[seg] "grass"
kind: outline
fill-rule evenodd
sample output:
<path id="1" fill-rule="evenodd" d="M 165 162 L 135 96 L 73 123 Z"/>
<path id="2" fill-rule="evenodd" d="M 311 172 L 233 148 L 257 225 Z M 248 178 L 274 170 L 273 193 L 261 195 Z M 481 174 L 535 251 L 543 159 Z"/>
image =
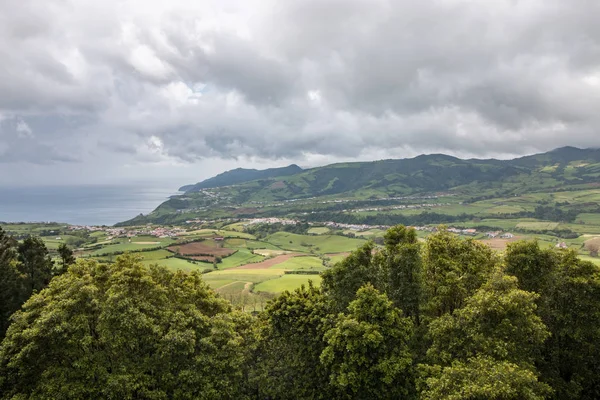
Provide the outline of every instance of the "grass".
<path id="1" fill-rule="evenodd" d="M 579 258 L 585 261 L 590 261 L 600 266 L 600 258 L 598 257 L 593 257 L 586 255 L 580 255 Z"/>
<path id="2" fill-rule="evenodd" d="M 248 269 L 228 269 L 224 270 L 220 270 L 208 273 L 203 275 L 203 279 L 208 283 L 209 283 L 215 280 L 226 280 L 259 283 L 267 280 L 276 278 L 284 274 L 284 270 L 268 269 L 254 269 L 256 270 Z"/>
<path id="3" fill-rule="evenodd" d="M 329 262 L 330 265 L 333 265 L 343 260 L 348 256 L 345 255 L 328 255 L 326 256 L 330 259 Z"/>
<path id="4" fill-rule="evenodd" d="M 559 224 L 556 222 L 519 222 L 516 226 L 516 228 L 520 229 L 529 230 L 552 230 L 557 228 Z"/>
<path id="5" fill-rule="evenodd" d="M 209 281 L 205 279 L 204 280 L 212 289 L 216 290 L 226 285 L 228 285 L 237 281 L 234 279 L 214 279 Z M 204 275 L 205 278 L 208 275 Z"/>
<path id="6" fill-rule="evenodd" d="M 260 255 L 251 253 L 250 250 L 244 249 L 239 249 L 236 253 L 228 257 L 223 258 L 221 263 L 217 264 L 219 269 L 227 269 L 236 267 L 250 263 L 260 261 L 264 259 L 264 257 Z"/>
<path id="7" fill-rule="evenodd" d="M 193 236 L 206 237 L 221 236 L 227 238 L 240 238 L 256 240 L 256 237 L 250 234 L 242 232 L 236 231 L 223 230 L 215 229 L 201 229 L 199 230 L 186 232 L 181 236 Z"/>
<path id="8" fill-rule="evenodd" d="M 303 285 L 308 285 L 309 280 L 311 280 L 315 286 L 319 286 L 322 280 L 320 276 L 316 275 L 302 275 L 288 274 L 275 279 L 268 280 L 258 284 L 254 288 L 254 292 L 259 292 L 280 293 L 287 290 L 291 291 Z"/>
<path id="9" fill-rule="evenodd" d="M 343 236 L 333 235 L 310 236 L 306 235 L 301 235 L 284 232 L 278 232 L 267 237 L 267 241 L 283 249 L 287 250 L 304 252 L 313 251 L 318 254 L 344 252 L 351 251 L 365 244 L 365 240 L 348 238 Z"/>
<path id="10" fill-rule="evenodd" d="M 321 258 L 310 256 L 300 256 L 291 258 L 271 268 L 289 270 L 312 270 L 319 271 L 324 269 Z"/>
<path id="11" fill-rule="evenodd" d="M 329 228 L 325 227 L 313 227 L 309 229 L 308 229 L 307 233 L 312 234 L 318 235 L 322 235 L 327 233 L 331 230 Z"/>
<path id="12" fill-rule="evenodd" d="M 158 244 L 137 244 L 133 243 L 122 243 L 111 245 L 106 246 L 92 252 L 91 255 L 94 256 L 105 254 L 120 252 L 135 251 L 152 248 L 161 246 Z"/>
<path id="13" fill-rule="evenodd" d="M 196 271 L 202 272 L 203 270 L 211 267 L 211 264 L 205 264 L 201 263 L 195 264 L 183 259 L 175 258 L 170 258 L 168 259 L 150 260 L 146 260 L 142 261 L 143 264 L 148 265 L 156 264 L 164 266 L 172 270 L 181 270 L 189 272 Z"/>
<path id="14" fill-rule="evenodd" d="M 236 281 L 220 286 L 216 291 L 223 295 L 238 294 L 242 292 L 245 289 L 247 282 L 239 281 Z"/>
<path id="15" fill-rule="evenodd" d="M 142 252 L 138 255 L 141 256 L 143 260 L 147 261 L 150 260 L 158 260 L 165 259 L 168 257 L 173 255 L 172 253 L 166 250 L 157 250 L 155 251 Z"/>

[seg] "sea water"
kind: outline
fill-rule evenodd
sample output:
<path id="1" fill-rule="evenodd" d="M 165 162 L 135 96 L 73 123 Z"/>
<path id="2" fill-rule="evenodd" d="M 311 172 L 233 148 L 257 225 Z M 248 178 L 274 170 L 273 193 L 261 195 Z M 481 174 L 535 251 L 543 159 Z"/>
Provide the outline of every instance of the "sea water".
<path id="1" fill-rule="evenodd" d="M 84 185 L 80 186 L 47 186 L 25 187 L 10 187 L 0 186 L 0 222 L 57 222 L 82 225 L 110 225 L 130 219 L 141 213 L 146 214 L 153 210 L 171 195 L 177 194 L 177 188 L 153 187 L 138 185 L 119 186 L 115 185 Z"/>

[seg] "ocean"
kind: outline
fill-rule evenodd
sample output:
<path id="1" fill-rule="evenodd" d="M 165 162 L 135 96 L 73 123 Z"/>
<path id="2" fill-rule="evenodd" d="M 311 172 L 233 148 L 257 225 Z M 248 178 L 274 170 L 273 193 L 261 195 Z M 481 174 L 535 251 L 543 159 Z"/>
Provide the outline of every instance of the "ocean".
<path id="1" fill-rule="evenodd" d="M 153 210 L 170 196 L 178 193 L 176 188 L 152 187 L 136 185 L 123 186 L 109 185 L 85 185 L 79 186 L 0 187 L 0 222 L 57 222 L 81 225 L 110 225 L 130 219 L 141 213 L 146 214 Z"/>

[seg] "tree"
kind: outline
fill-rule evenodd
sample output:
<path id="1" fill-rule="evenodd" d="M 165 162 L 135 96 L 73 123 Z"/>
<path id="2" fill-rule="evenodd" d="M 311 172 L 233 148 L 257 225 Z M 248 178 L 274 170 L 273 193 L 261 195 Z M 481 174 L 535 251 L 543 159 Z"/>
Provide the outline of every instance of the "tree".
<path id="1" fill-rule="evenodd" d="M 429 319 L 441 316 L 446 313 L 452 313 L 457 309 L 462 307 L 466 298 L 473 294 L 485 281 L 498 263 L 498 259 L 489 247 L 470 239 L 463 240 L 448 232 L 445 228 L 441 227 L 438 232 L 428 237 L 426 241 L 423 270 L 423 311 Z"/>
<path id="2" fill-rule="evenodd" d="M 591 256 L 596 257 L 597 257 L 600 250 L 600 238 L 594 238 L 585 242 L 585 248 L 589 251 Z"/>
<path id="3" fill-rule="evenodd" d="M 538 306 L 538 313 L 552 334 L 545 343 L 538 365 L 543 380 L 549 383 L 555 391 L 557 399 L 600 399 L 600 378 L 597 373 L 600 368 L 600 268 L 592 263 L 580 260 L 574 250 L 540 249 L 537 242 L 522 242 L 509 245 L 506 256 L 506 270 L 517 277 L 521 287 L 539 293 Z"/>
<path id="4" fill-rule="evenodd" d="M 352 252 L 350 255 L 322 274 L 322 287 L 324 292 L 331 301 L 337 311 L 343 311 L 354 298 L 357 290 L 369 282 L 380 289 L 384 284 L 384 279 L 381 268 L 382 264 L 378 256 L 373 254 L 374 247 L 373 243 L 369 242 L 360 248 Z"/>
<path id="5" fill-rule="evenodd" d="M 265 311 L 261 339 L 256 353 L 254 369 L 256 373 L 253 379 L 261 398 L 292 399 L 306 398 L 317 399 L 329 399 L 333 397 L 329 385 L 329 377 L 327 369 L 320 363 L 320 356 L 325 346 L 323 336 L 328 327 L 329 304 L 320 290 L 309 283 L 308 287 L 303 286 L 291 292 L 285 291 L 268 305 Z"/>
<path id="6" fill-rule="evenodd" d="M 600 268 L 593 263 L 580 260 L 574 251 L 562 252 L 551 278 L 552 285 L 548 288 L 540 302 L 540 314 L 550 330 L 552 335 L 546 343 L 543 360 L 540 366 L 545 378 L 555 389 L 557 399 L 579 399 L 590 400 L 600 398 L 600 339 Z"/>
<path id="7" fill-rule="evenodd" d="M 558 259 L 558 254 L 553 249 L 541 250 L 537 241 L 520 241 L 508 244 L 505 258 L 506 272 L 517 277 L 519 283 L 519 287 L 525 290 L 540 293 L 544 292 L 552 279 L 551 275 L 556 267 Z"/>
<path id="8" fill-rule="evenodd" d="M 528 369 L 506 361 L 499 361 L 483 356 L 478 356 L 467 361 L 454 361 L 451 366 L 440 368 L 438 374 L 427 379 L 421 394 L 421 400 L 477 400 L 481 399 L 490 400 L 545 400 L 551 393 L 550 387 L 540 382 L 534 372 Z"/>
<path id="9" fill-rule="evenodd" d="M 32 296 L 16 314 L 0 349 L 0 393 L 2 398 L 31 398 L 42 399 L 69 398 L 224 399 L 242 398 L 245 357 L 246 334 L 236 326 L 238 319 L 226 301 L 217 297 L 202 280 L 199 273 L 171 272 L 159 266 L 145 267 L 133 256 L 120 256 L 114 265 L 104 265 L 88 260 L 80 260 L 65 273 L 53 279 L 47 288 Z"/>
<path id="10" fill-rule="evenodd" d="M 549 333 L 536 311 L 535 301 L 540 295 L 518 289 L 516 278 L 497 272 L 467 300 L 464 307 L 456 310 L 452 315 L 447 314 L 429 323 L 429 333 L 433 342 L 428 352 L 428 356 L 435 364 L 450 365 L 453 360 L 465 360 L 480 355 L 525 366 L 532 366 L 539 357 L 543 344 Z"/>
<path id="11" fill-rule="evenodd" d="M 26 290 L 24 299 L 29 298 L 34 291 L 38 291 L 44 288 L 48 285 L 53 274 L 53 264 L 48 251 L 43 241 L 39 237 L 29 236 L 18 246 L 18 258 L 19 262 L 18 266 L 21 273 L 25 275 L 25 284 Z"/>
<path id="12" fill-rule="evenodd" d="M 385 248 L 382 253 L 384 273 L 387 277 L 387 294 L 397 307 L 403 310 L 405 316 L 410 316 L 418 326 L 420 320 L 420 308 L 422 285 L 422 265 L 421 246 L 417 239 L 416 230 L 399 225 L 389 229 L 384 236 Z"/>
<path id="13" fill-rule="evenodd" d="M 58 248 L 58 253 L 61 259 L 62 268 L 63 269 L 59 272 L 62 273 L 66 272 L 67 268 L 71 265 L 75 263 L 75 258 L 73 252 L 65 243 L 61 243 Z"/>
<path id="14" fill-rule="evenodd" d="M 336 398 L 361 399 L 391 399 L 406 398 L 414 394 L 413 386 L 412 359 L 408 344 L 412 334 L 412 323 L 410 319 L 402 317 L 402 311 L 394 307 L 385 294 L 381 294 L 372 285 L 368 284 L 357 291 L 356 298 L 349 304 L 347 314 L 340 314 L 335 322 L 335 326 L 326 332 L 324 339 L 327 345 L 321 356 L 321 362 L 331 370 L 330 377 L 331 385 L 337 389 Z"/>
<path id="15" fill-rule="evenodd" d="M 0 341 L 3 337 L 10 322 L 10 316 L 20 307 L 23 287 L 23 280 L 17 268 L 17 242 L 11 237 L 5 234 L 0 226 Z"/>
<path id="16" fill-rule="evenodd" d="M 431 365 L 420 367 L 425 381 L 422 395 L 424 399 L 543 399 L 552 392 L 549 386 L 539 381 L 535 363 L 540 357 L 544 342 L 550 334 L 537 314 L 535 301 L 539 295 L 518 289 L 516 278 L 505 275 L 498 271 L 466 301 L 463 307 L 432 321 L 429 326 L 429 334 L 432 339 L 432 345 L 427 353 Z"/>

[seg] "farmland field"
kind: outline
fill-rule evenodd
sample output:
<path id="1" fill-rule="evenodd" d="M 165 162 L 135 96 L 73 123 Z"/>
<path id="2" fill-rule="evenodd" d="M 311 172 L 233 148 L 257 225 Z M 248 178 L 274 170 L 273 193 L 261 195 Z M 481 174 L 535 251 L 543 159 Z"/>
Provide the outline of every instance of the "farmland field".
<path id="1" fill-rule="evenodd" d="M 203 241 L 199 242 L 194 242 L 181 245 L 174 245 L 167 248 L 171 252 L 194 260 L 212 262 L 218 257 L 224 258 L 234 254 L 237 250 L 223 247 L 218 247 L 215 243 L 208 241 Z"/>
<path id="2" fill-rule="evenodd" d="M 286 290 L 291 291 L 303 285 L 308 285 L 309 280 L 312 281 L 315 286 L 319 286 L 322 280 L 320 276 L 316 275 L 304 275 L 288 274 L 275 279 L 268 280 L 258 284 L 254 287 L 254 291 L 258 293 L 261 292 L 280 293 Z"/>
<path id="3" fill-rule="evenodd" d="M 366 240 L 348 238 L 343 236 L 335 235 L 326 235 L 316 236 L 302 235 L 284 232 L 278 232 L 267 237 L 267 241 L 283 249 L 302 252 L 313 251 L 320 254 L 351 251 L 365 244 Z"/>
<path id="4" fill-rule="evenodd" d="M 531 230 L 552 230 L 557 228 L 559 224 L 560 223 L 554 222 L 544 222 L 541 221 L 537 222 L 519 222 L 516 226 L 516 228 L 520 229 Z"/>
<path id="5" fill-rule="evenodd" d="M 217 265 L 219 269 L 227 269 L 237 267 L 245 264 L 262 261 L 264 257 L 260 255 L 256 254 L 252 254 L 249 250 L 245 249 L 238 249 L 238 251 L 228 257 L 222 259 L 222 262 Z"/>
<path id="6" fill-rule="evenodd" d="M 275 268 L 287 270 L 309 270 L 320 271 L 325 269 L 322 260 L 317 257 L 309 256 L 298 256 L 289 259 L 280 263 L 274 267 L 270 268 Z"/>
<path id="7" fill-rule="evenodd" d="M 209 268 L 212 266 L 209 264 L 205 264 L 206 266 L 202 265 L 202 263 L 195 264 L 189 261 L 173 257 L 168 259 L 148 260 L 143 260 L 142 263 L 148 265 L 157 264 L 168 268 L 172 270 L 181 270 L 189 272 L 194 271 L 202 272 L 205 268 Z"/>
<path id="8" fill-rule="evenodd" d="M 309 234 L 322 235 L 327 233 L 330 232 L 330 229 L 326 227 L 313 227 L 309 229 L 308 229 L 307 233 Z"/>

